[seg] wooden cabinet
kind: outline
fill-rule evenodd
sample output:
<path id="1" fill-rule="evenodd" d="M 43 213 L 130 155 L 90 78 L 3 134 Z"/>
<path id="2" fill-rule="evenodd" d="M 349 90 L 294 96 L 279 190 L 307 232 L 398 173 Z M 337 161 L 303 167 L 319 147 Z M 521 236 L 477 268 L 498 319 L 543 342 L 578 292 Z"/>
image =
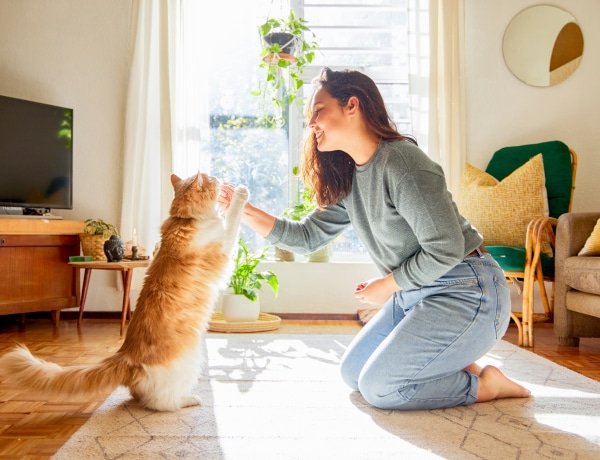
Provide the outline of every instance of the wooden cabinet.
<path id="1" fill-rule="evenodd" d="M 76 273 L 68 263 L 69 256 L 80 254 L 79 236 L 85 224 L 81 221 L 22 219 L 0 219 L 0 314 L 10 314 L 40 311 L 52 311 L 55 324 L 58 324 L 61 309 L 77 307 L 78 290 Z"/>

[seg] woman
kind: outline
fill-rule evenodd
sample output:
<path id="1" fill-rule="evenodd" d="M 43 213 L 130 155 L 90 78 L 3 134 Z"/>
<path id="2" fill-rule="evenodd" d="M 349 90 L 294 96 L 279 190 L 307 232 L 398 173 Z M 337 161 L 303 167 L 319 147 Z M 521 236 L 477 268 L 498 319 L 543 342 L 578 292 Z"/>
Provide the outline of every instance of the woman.
<path id="1" fill-rule="evenodd" d="M 475 363 L 499 341 L 508 327 L 510 312 L 510 295 L 503 272 L 481 245 L 482 237 L 458 211 L 447 188 L 442 169 L 419 149 L 413 139 L 398 133 L 386 110 L 383 100 L 374 82 L 358 71 L 335 71 L 325 68 L 315 82 L 307 113 L 311 133 L 306 141 L 302 167 L 304 181 L 312 190 L 320 207 L 300 223 L 274 217 L 248 202 L 242 221 L 275 245 L 299 252 L 311 252 L 331 241 L 351 224 L 382 275 L 357 285 L 354 296 L 362 302 L 385 306 L 356 336 L 342 359 L 341 371 L 344 381 L 374 406 L 385 409 L 411 410 L 444 408 L 509 397 L 529 397 L 529 391 L 506 377 L 499 369 L 489 366 L 482 368 Z M 227 207 L 230 188 L 222 188 L 222 206 Z"/>

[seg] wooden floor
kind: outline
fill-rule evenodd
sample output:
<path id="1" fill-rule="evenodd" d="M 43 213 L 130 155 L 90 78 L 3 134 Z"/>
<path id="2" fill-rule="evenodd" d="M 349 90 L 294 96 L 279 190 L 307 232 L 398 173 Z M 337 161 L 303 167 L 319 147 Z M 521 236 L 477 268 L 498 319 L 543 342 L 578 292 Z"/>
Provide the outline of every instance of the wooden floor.
<path id="1" fill-rule="evenodd" d="M 0 384 L 0 459 L 18 459 L 23 460 L 48 459 L 64 444 L 104 401 L 108 395 L 100 395 L 82 403 L 78 403 L 50 400 Z M 119 320 L 88 319 L 79 330 L 74 320 L 61 320 L 59 328 L 54 329 L 49 319 L 28 319 L 22 328 L 15 317 L 0 317 L 0 353 L 9 348 L 16 342 L 23 342 L 39 357 L 51 360 L 62 365 L 95 363 L 115 352 L 123 342 L 119 332 Z M 535 330 L 535 346 L 531 351 L 596 380 L 600 381 L 600 339 L 582 339 L 579 348 L 558 346 L 552 330 L 552 324 L 539 324 Z M 295 321 L 283 320 L 280 329 L 271 333 L 324 334 L 355 334 L 361 327 L 359 321 L 329 320 Z M 516 344 L 516 329 L 512 324 L 504 340 Z"/>

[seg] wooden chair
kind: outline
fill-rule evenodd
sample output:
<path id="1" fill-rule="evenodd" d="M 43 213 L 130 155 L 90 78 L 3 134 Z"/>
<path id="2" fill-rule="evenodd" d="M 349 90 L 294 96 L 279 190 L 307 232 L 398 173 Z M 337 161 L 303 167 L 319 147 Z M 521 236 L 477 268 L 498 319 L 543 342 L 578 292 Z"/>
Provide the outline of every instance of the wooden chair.
<path id="1" fill-rule="evenodd" d="M 500 181 L 524 164 L 535 155 L 542 153 L 548 200 L 549 217 L 534 218 L 527 227 L 526 244 L 524 248 L 501 246 L 485 246 L 503 269 L 508 280 L 519 287 L 522 295 L 522 312 L 513 311 L 511 315 L 518 328 L 518 343 L 522 346 L 533 346 L 533 322 L 553 322 L 554 286 L 554 264 L 555 230 L 559 216 L 570 211 L 574 192 L 577 164 L 576 152 L 560 141 L 548 142 L 503 148 L 494 153 L 485 171 Z M 539 287 L 544 313 L 534 313 L 534 287 L 537 281 Z M 552 256 L 545 254 L 542 249 L 543 240 L 549 241 L 552 251 Z M 547 292 L 545 282 L 553 283 L 549 299 Z"/>

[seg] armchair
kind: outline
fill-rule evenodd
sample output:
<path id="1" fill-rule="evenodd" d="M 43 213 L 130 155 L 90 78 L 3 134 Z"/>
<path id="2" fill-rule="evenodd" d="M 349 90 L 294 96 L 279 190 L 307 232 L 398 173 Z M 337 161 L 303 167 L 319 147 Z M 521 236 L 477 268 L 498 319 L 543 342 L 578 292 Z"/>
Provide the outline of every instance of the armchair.
<path id="1" fill-rule="evenodd" d="M 554 228 L 560 215 L 571 210 L 577 163 L 576 153 L 561 141 L 551 141 L 543 143 L 506 147 L 495 152 L 484 172 L 470 166 L 463 171 L 458 203 L 460 211 L 482 234 L 486 248 L 503 269 L 508 280 L 516 285 L 522 295 L 522 311 L 513 311 L 511 316 L 518 328 L 518 344 L 525 346 L 533 346 L 533 321 L 553 321 L 554 283 L 549 300 L 544 282 L 554 282 Z M 545 313 L 534 314 L 534 287 L 537 281 Z"/>
<path id="2" fill-rule="evenodd" d="M 559 217 L 556 233 L 556 291 L 554 325 L 554 331 L 560 345 L 573 346 L 578 346 L 580 337 L 600 337 L 600 257 L 586 256 L 578 256 L 600 217 L 600 212 L 588 212 L 586 213 L 567 213 Z"/>

